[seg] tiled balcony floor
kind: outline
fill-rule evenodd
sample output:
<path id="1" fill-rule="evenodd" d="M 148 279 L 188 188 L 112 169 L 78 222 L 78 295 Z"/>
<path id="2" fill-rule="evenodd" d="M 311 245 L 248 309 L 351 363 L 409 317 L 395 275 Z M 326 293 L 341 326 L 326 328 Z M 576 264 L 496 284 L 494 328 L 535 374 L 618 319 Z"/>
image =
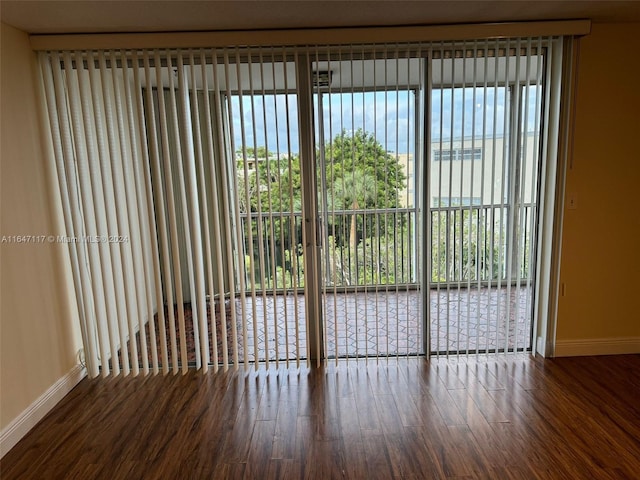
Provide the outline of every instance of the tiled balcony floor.
<path id="1" fill-rule="evenodd" d="M 430 291 L 431 352 L 489 350 L 530 348 L 531 314 L 531 288 L 513 286 L 509 288 L 440 289 Z M 328 357 L 402 355 L 424 353 L 421 320 L 421 292 L 414 290 L 388 291 L 371 289 L 367 292 L 328 294 L 322 299 L 326 322 L 325 336 Z M 307 345 L 304 295 L 264 295 L 258 294 L 254 297 L 236 298 L 238 352 L 239 362 L 244 359 L 246 333 L 246 361 L 265 360 L 285 359 L 306 358 Z M 185 305 L 185 318 L 189 362 L 195 362 L 192 315 L 189 305 Z M 225 305 L 228 356 L 232 359 L 231 305 L 228 300 Z M 219 304 L 216 309 L 218 360 L 222 361 L 223 339 Z M 245 333 L 241 323 L 243 305 L 247 319 Z M 214 341 L 210 332 L 210 346 Z M 214 356 L 213 347 L 210 354 Z"/>
<path id="2" fill-rule="evenodd" d="M 328 357 L 424 354 L 421 320 L 421 292 L 413 290 L 396 292 L 376 291 L 331 294 L 324 297 L 323 308 L 327 320 L 325 334 Z M 491 288 L 430 291 L 431 352 L 488 350 L 522 348 L 528 349 L 530 336 L 530 288 Z M 246 334 L 250 360 L 254 358 L 254 339 L 257 333 L 258 345 L 264 345 L 264 318 L 266 312 L 267 322 L 269 358 L 275 358 L 277 344 L 279 356 L 285 351 L 286 339 L 290 339 L 289 345 L 295 345 L 296 332 L 295 306 L 292 296 L 280 297 L 255 298 L 258 323 L 256 333 L 250 328 Z M 300 295 L 297 299 L 300 352 L 302 358 L 306 357 L 304 299 Z M 248 321 L 252 324 L 253 312 L 252 301 L 248 300 Z M 290 359 L 296 356 L 295 349 L 289 348 Z"/>

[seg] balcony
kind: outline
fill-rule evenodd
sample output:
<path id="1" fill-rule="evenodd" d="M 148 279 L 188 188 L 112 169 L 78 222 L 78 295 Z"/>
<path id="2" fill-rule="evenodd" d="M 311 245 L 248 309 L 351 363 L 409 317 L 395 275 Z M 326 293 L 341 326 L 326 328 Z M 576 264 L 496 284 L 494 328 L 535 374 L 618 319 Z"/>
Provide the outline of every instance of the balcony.
<path id="1" fill-rule="evenodd" d="M 526 204 L 512 210 L 508 204 L 496 205 L 434 207 L 430 208 L 431 220 L 431 288 L 450 286 L 460 287 L 476 285 L 504 284 L 508 281 L 526 283 L 530 278 L 530 251 L 536 208 L 534 204 Z M 392 209 L 341 210 L 326 213 L 321 231 L 323 238 L 322 264 L 325 289 L 374 288 L 416 288 L 420 280 L 420 255 L 419 251 L 421 234 L 417 207 Z M 279 238 L 272 232 L 289 230 L 296 243 L 301 243 L 303 222 L 301 213 L 260 213 L 240 214 L 242 235 L 245 240 L 245 253 L 249 252 L 247 227 L 250 223 L 256 253 L 261 233 L 265 275 L 263 279 L 259 271 L 260 259 L 255 252 L 253 260 L 244 255 L 245 284 L 250 284 L 251 266 L 254 265 L 256 292 L 264 290 L 275 293 L 292 287 L 296 277 L 298 289 L 304 287 L 303 263 L 301 255 L 295 255 L 303 249 L 280 245 L 270 248 L 269 239 Z M 523 227 L 517 232 L 508 232 L 508 224 L 518 224 Z M 341 248 L 337 246 L 339 237 L 348 238 Z M 276 275 L 271 275 L 273 261 L 276 265 Z M 356 226 L 361 235 L 355 234 Z M 517 222 L 515 216 L 521 217 Z"/>
<path id="2" fill-rule="evenodd" d="M 530 350 L 532 290 L 529 262 L 530 230 L 508 234 L 509 215 L 520 215 L 529 219 L 518 224 L 531 226 L 536 206 L 524 205 L 512 213 L 506 205 L 477 206 L 431 207 L 431 281 L 427 296 L 419 282 L 421 267 L 417 208 L 332 212 L 325 216 L 324 240 L 323 265 L 322 303 L 326 356 L 330 358 L 409 355 L 424 354 L 427 334 L 431 353 L 444 354 L 458 352 L 474 354 L 499 351 Z M 245 256 L 245 286 L 252 283 L 248 281 L 253 265 L 256 288 L 223 303 L 215 301 L 216 337 L 217 353 L 213 349 L 213 337 L 210 329 L 211 357 L 221 361 L 225 344 L 231 359 L 232 300 L 235 308 L 238 361 L 305 359 L 307 355 L 304 285 L 291 283 L 296 279 L 303 280 L 302 259 L 291 255 L 291 247 L 281 255 L 288 259 L 287 269 L 275 264 L 282 260 L 263 258 L 262 273 L 257 255 L 253 262 Z M 260 215 L 253 213 L 240 218 L 244 235 L 250 224 L 255 232 L 263 232 L 264 238 L 276 238 L 271 231 L 278 228 L 302 229 L 301 214 Z M 332 238 L 338 224 L 345 230 L 354 222 L 359 223 L 362 231 L 373 233 L 384 230 L 384 235 L 372 235 L 341 248 L 335 247 Z M 187 303 L 184 307 L 189 362 L 195 362 L 194 336 L 191 306 Z M 427 298 L 429 305 L 429 334 L 423 327 L 423 298 Z M 276 248 L 264 245 L 263 252 L 276 252 Z M 207 314 L 210 326 L 212 313 L 209 304 Z M 509 241 L 518 247 L 507 248 Z M 223 336 L 223 322 L 228 330 Z"/>

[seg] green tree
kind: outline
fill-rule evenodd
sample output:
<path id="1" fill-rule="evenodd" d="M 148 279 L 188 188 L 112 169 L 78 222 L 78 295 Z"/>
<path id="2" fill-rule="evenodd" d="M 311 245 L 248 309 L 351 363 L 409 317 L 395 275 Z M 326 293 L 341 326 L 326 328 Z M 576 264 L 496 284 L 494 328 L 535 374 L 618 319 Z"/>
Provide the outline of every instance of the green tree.
<path id="1" fill-rule="evenodd" d="M 445 208 L 431 213 L 432 242 L 431 247 L 432 271 L 431 282 L 461 282 L 482 280 L 483 281 L 496 280 L 503 277 L 506 252 L 506 227 L 498 213 L 494 211 L 493 228 L 491 224 L 492 217 L 490 210 L 480 207 L 461 207 L 459 208 Z M 524 278 L 529 272 L 524 267 L 521 274 Z"/>
<path id="2" fill-rule="evenodd" d="M 245 252 L 249 252 L 250 232 L 255 258 L 253 262 L 255 279 L 260 278 L 260 268 L 258 256 L 259 248 L 267 253 L 265 269 L 268 275 L 266 288 L 272 288 L 275 281 L 278 287 L 286 286 L 282 283 L 286 279 L 286 285 L 290 287 L 294 270 L 300 271 L 300 255 L 302 240 L 301 195 L 301 177 L 299 157 L 295 155 L 278 157 L 263 146 L 256 149 L 250 148 L 236 152 L 236 187 L 244 235 Z M 272 278 L 274 262 L 277 270 L 276 278 Z"/>
<path id="3" fill-rule="evenodd" d="M 397 222 L 401 217 L 378 215 L 375 222 L 366 222 L 364 213 L 360 214 L 354 213 L 359 210 L 392 209 L 400 207 L 400 193 L 406 186 L 406 177 L 401 165 L 395 156 L 386 151 L 373 135 L 359 128 L 353 135 L 344 130 L 330 142 L 325 145 L 324 152 L 325 171 L 320 173 L 324 175 L 326 182 L 327 207 L 330 212 L 338 210 L 343 212 L 339 215 L 330 215 L 330 228 L 334 235 L 336 246 L 349 245 L 352 249 L 363 238 L 386 233 L 390 230 L 402 226 Z M 348 210 L 355 212 L 348 216 Z"/>
<path id="4" fill-rule="evenodd" d="M 381 273 L 388 268 L 383 265 L 368 266 L 362 263 L 362 249 L 364 244 L 379 245 L 382 237 L 403 227 L 407 219 L 406 215 L 367 211 L 381 209 L 392 209 L 400 207 L 400 192 L 406 187 L 406 177 L 396 157 L 386 151 L 373 135 L 359 129 L 353 135 L 344 131 L 324 146 L 324 151 L 316 154 L 324 154 L 324 171 L 318 170 L 318 178 L 325 180 L 326 187 L 319 194 L 325 195 L 329 214 L 328 226 L 329 250 L 339 249 L 339 256 L 331 254 L 332 259 L 345 259 L 338 268 L 334 266 L 332 276 L 342 283 L 352 284 L 373 281 L 380 282 Z M 292 271 L 301 267 L 302 219 L 301 165 L 299 156 L 277 156 L 263 147 L 250 147 L 236 152 L 237 190 L 245 234 L 245 252 L 249 246 L 249 228 L 253 239 L 254 253 L 261 247 L 265 252 L 275 246 L 275 255 L 276 279 L 270 279 L 267 286 L 284 281 L 289 286 Z M 393 248 L 391 239 L 384 239 L 385 249 Z M 252 265 L 258 266 L 257 257 Z M 376 273 L 367 272 L 372 267 Z M 343 272 L 338 276 L 337 269 Z"/>
<path id="5" fill-rule="evenodd" d="M 273 154 L 262 156 L 250 156 L 249 152 L 254 149 L 247 149 L 247 156 L 238 156 L 236 161 L 237 183 L 237 189 L 241 213 L 258 212 L 266 212 L 270 210 L 274 212 L 301 212 L 301 180 L 300 161 L 298 156 L 275 158 Z M 265 148 L 259 146 L 258 151 Z"/>

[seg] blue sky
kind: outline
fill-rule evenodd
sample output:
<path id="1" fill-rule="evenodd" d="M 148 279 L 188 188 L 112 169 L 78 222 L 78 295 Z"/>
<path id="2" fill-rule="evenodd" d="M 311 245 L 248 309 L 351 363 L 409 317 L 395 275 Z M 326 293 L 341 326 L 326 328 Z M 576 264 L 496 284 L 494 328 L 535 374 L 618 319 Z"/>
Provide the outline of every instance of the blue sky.
<path id="1" fill-rule="evenodd" d="M 377 139 L 389 151 L 395 153 L 412 153 L 414 141 L 415 97 L 412 91 L 392 91 L 384 92 L 363 92 L 323 95 L 322 102 L 322 115 L 326 142 L 343 130 L 352 131 L 361 128 L 368 132 L 375 133 Z M 483 88 L 475 89 L 475 96 L 472 88 L 458 89 L 433 90 L 431 100 L 432 126 L 431 133 L 433 142 L 449 139 L 452 133 L 454 137 L 471 136 L 481 137 L 486 124 L 485 135 L 503 135 L 505 120 L 505 88 L 487 88 L 486 96 Z M 231 103 L 233 136 L 236 149 L 241 148 L 244 128 L 244 142 L 247 147 L 265 146 L 272 152 L 299 152 L 298 121 L 296 94 L 287 94 L 250 97 L 242 96 L 242 113 L 239 97 L 233 97 Z M 527 129 L 532 131 L 535 125 L 536 103 L 540 101 L 538 89 L 531 88 L 528 96 Z M 318 134 L 319 115 L 316 114 L 316 137 Z M 314 97 L 316 108 L 318 100 Z"/>

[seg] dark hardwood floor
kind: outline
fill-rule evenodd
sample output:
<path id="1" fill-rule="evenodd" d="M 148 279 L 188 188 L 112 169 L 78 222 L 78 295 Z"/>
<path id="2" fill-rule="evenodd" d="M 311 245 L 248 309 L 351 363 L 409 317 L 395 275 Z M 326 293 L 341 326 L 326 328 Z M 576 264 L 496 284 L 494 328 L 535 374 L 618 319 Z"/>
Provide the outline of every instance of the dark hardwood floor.
<path id="1" fill-rule="evenodd" d="M 640 479 L 640 355 L 544 360 L 521 356 L 485 360 L 406 359 L 333 364 L 317 370 L 255 370 L 202 375 L 196 372 L 178 376 L 84 380 L 40 423 L 0 461 L 1 479 L 207 479 L 211 478 L 370 479 L 417 478 L 548 479 Z"/>

